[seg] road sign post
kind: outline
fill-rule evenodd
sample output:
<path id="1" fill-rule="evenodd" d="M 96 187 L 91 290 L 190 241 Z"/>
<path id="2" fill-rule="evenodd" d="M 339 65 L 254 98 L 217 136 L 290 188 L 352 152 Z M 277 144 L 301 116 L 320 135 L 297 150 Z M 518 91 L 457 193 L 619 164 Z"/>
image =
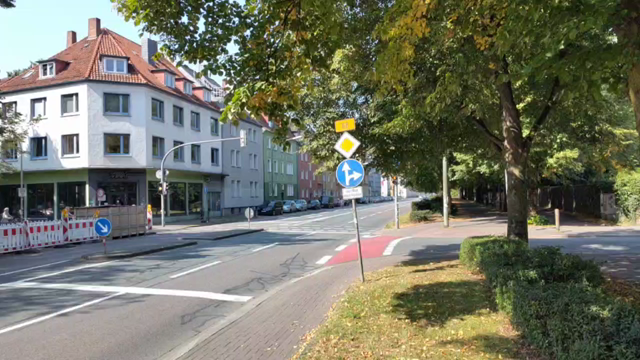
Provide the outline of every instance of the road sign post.
<path id="1" fill-rule="evenodd" d="M 365 280 L 363 266 L 363 262 L 361 246 L 361 242 L 359 228 L 357 213 L 356 204 L 356 200 L 352 198 L 352 206 L 354 221 L 356 232 L 356 237 L 358 253 L 358 257 L 360 269 L 361 280 L 364 284 Z"/>
<path id="2" fill-rule="evenodd" d="M 248 227 L 250 230 L 251 226 L 251 220 L 254 216 L 255 214 L 253 209 L 251 208 L 246 208 L 245 212 L 245 216 L 248 220 Z"/>
<path id="3" fill-rule="evenodd" d="M 100 218 L 95 221 L 95 223 L 94 228 L 97 235 L 101 237 L 104 248 L 104 253 L 106 256 L 107 252 L 106 237 L 108 237 L 111 232 L 112 228 L 112 225 L 109 219 L 104 218 Z"/>

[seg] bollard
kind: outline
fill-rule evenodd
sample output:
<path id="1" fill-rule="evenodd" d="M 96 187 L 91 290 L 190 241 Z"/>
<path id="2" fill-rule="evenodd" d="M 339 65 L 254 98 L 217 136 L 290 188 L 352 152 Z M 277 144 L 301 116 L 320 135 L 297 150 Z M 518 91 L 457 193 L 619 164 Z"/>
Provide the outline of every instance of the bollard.
<path id="1" fill-rule="evenodd" d="M 554 209 L 555 220 L 556 230 L 559 231 L 560 231 L 560 212 L 558 208 Z"/>

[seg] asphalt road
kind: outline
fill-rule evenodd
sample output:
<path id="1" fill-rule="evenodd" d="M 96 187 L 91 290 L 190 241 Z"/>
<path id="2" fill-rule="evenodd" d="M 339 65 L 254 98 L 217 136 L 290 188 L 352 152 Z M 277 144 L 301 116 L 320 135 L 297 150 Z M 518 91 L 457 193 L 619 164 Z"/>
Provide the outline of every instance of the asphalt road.
<path id="1" fill-rule="evenodd" d="M 219 230 L 247 227 L 244 223 L 218 225 L 187 229 L 179 232 L 120 241 L 163 242 L 197 238 L 199 245 L 123 260 L 100 262 L 85 262 L 80 257 L 100 250 L 99 244 L 48 250 L 35 254 L 0 256 L 0 359 L 157 359 L 209 328 L 237 316 L 246 306 L 297 279 L 325 267 L 355 260 L 356 250 L 352 211 L 347 207 L 256 219 L 251 226 L 263 228 L 267 231 L 216 241 L 206 240 Z M 363 254 L 366 258 L 413 251 L 397 238 L 380 236 L 380 231 L 394 216 L 393 202 L 358 206 L 360 230 L 363 238 Z M 409 211 L 410 201 L 400 203 L 401 214 Z"/>

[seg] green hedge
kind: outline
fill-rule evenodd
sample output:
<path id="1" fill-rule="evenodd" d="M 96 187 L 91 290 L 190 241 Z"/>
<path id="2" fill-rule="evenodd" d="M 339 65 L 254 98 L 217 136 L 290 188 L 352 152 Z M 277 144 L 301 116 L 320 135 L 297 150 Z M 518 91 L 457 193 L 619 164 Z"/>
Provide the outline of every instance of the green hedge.
<path id="1" fill-rule="evenodd" d="M 409 217 L 411 222 L 416 223 L 429 221 L 432 215 L 432 212 L 428 210 L 425 210 L 421 211 L 411 211 L 410 215 Z"/>
<path id="2" fill-rule="evenodd" d="M 601 287 L 604 279 L 598 266 L 592 261 L 584 260 L 576 255 L 564 254 L 557 247 L 544 247 L 529 249 L 525 242 L 511 241 L 503 237 L 481 237 L 466 239 L 461 246 L 460 261 L 474 271 L 482 272 L 495 293 L 498 308 L 510 315 L 513 325 L 529 342 L 553 359 L 640 359 L 640 311 L 604 293 Z"/>
<path id="3" fill-rule="evenodd" d="M 438 196 L 431 199 L 424 199 L 417 201 L 412 202 L 411 207 L 412 211 L 422 211 L 429 210 L 435 213 L 436 212 L 442 214 L 443 212 L 443 200 L 441 196 Z M 457 215 L 458 209 L 457 204 L 452 204 L 450 211 L 450 215 L 454 216 Z"/>
<path id="4" fill-rule="evenodd" d="M 535 214 L 537 215 L 530 216 L 528 219 L 528 224 L 531 225 L 542 226 L 551 224 L 548 218 L 544 216 Z"/>
<path id="5" fill-rule="evenodd" d="M 631 171 L 629 170 L 623 170 L 618 173 L 616 177 L 615 187 L 616 195 L 616 201 L 623 214 L 629 219 L 636 220 L 637 213 L 640 209 L 640 170 Z"/>

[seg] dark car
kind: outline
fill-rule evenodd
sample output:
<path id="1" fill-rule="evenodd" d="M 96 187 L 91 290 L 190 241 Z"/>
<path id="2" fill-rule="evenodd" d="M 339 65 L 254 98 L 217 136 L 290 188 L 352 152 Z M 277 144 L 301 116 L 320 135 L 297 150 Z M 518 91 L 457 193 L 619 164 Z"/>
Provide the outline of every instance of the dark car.
<path id="1" fill-rule="evenodd" d="M 310 209 L 317 210 L 321 209 L 322 206 L 319 200 L 311 200 L 309 203 L 307 208 Z"/>
<path id="2" fill-rule="evenodd" d="M 321 204 L 323 208 L 333 208 L 334 206 L 334 202 L 333 197 L 329 196 L 322 196 L 321 200 Z"/>
<path id="3" fill-rule="evenodd" d="M 271 201 L 266 205 L 262 207 L 259 211 L 260 216 L 261 215 L 282 215 L 283 213 L 283 203 L 280 201 Z"/>

